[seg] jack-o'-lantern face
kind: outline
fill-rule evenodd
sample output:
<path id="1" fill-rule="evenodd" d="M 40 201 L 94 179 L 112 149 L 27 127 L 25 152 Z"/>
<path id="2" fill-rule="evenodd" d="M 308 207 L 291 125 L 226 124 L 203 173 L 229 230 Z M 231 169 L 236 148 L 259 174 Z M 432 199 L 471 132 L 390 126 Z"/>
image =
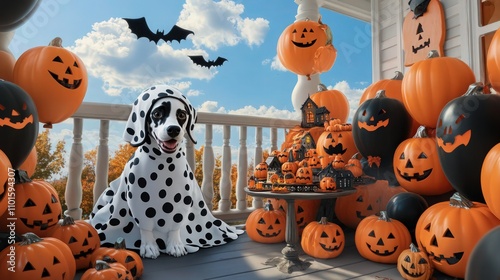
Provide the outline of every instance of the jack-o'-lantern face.
<path id="1" fill-rule="evenodd" d="M 79 59 L 77 60 L 71 53 L 64 51 L 59 52 L 54 52 L 53 56 L 51 60 L 46 62 L 47 70 L 49 74 L 52 78 L 54 82 L 58 84 L 65 89 L 70 90 L 74 90 L 79 88 L 86 73 L 82 70 Z"/>
<path id="2" fill-rule="evenodd" d="M 277 157 L 280 163 L 282 164 L 288 161 L 288 152 L 286 151 L 282 151 L 277 154 Z"/>
<path id="3" fill-rule="evenodd" d="M 464 255 L 464 251 L 458 251 L 451 249 L 456 247 L 455 245 L 459 242 L 455 237 L 453 229 L 437 226 L 434 229 L 432 224 L 429 223 L 423 227 L 424 233 L 425 234 L 421 234 L 421 243 L 425 250 L 432 259 L 434 263 L 438 264 L 443 263 L 447 265 L 453 265 L 459 263 Z"/>
<path id="4" fill-rule="evenodd" d="M 308 158 L 307 162 L 308 166 L 310 166 L 312 168 L 321 168 L 321 162 L 318 156 L 317 155 L 309 158 Z"/>
<path id="5" fill-rule="evenodd" d="M 323 177 L 320 182 L 320 188 L 323 190 L 336 190 L 336 180 L 335 178 L 326 176 L 327 177 Z"/>
<path id="6" fill-rule="evenodd" d="M 325 251 L 328 252 L 335 252 L 341 250 L 342 246 L 344 245 L 343 242 L 345 239 L 344 234 L 343 236 L 343 231 L 342 231 L 339 226 L 338 228 L 331 228 L 323 230 L 320 237 L 318 245 Z"/>
<path id="7" fill-rule="evenodd" d="M 444 11 L 439 1 L 429 1 L 427 4 L 423 3 L 419 5 L 420 7 L 419 11 L 410 11 L 406 16 L 403 23 L 403 41 L 405 53 L 405 66 L 409 66 L 418 61 L 425 59 L 428 52 L 432 50 L 438 50 L 442 55 L 446 31 Z"/>
<path id="8" fill-rule="evenodd" d="M 295 162 L 286 162 L 282 164 L 281 169 L 282 173 L 291 173 L 295 174 L 297 172 L 298 168 L 298 164 Z"/>
<path id="9" fill-rule="evenodd" d="M 258 180 L 263 180 L 267 179 L 268 166 L 265 162 L 261 162 L 255 166 L 254 173 L 254 177 Z"/>
<path id="10" fill-rule="evenodd" d="M 467 118 L 467 114 L 461 114 L 457 116 L 454 122 L 448 122 L 444 123 L 442 118 L 439 119 L 437 128 L 436 129 L 437 143 L 438 147 L 442 149 L 445 153 L 452 153 L 456 149 L 461 146 L 467 146 L 471 140 L 472 130 L 467 128 L 467 130 L 461 129 L 461 123 Z"/>
<path id="11" fill-rule="evenodd" d="M 401 275 L 406 279 L 420 279 L 425 280 L 430 279 L 433 272 L 433 268 L 431 263 L 426 253 L 421 251 L 412 243 L 410 246 L 410 248 L 403 251 L 398 258 L 398 266 L 397 268 Z"/>
<path id="12" fill-rule="evenodd" d="M 381 107 L 378 111 L 373 114 L 369 114 L 371 113 L 365 109 L 361 114 L 362 118 L 361 119 L 363 120 L 358 120 L 358 125 L 360 129 L 364 129 L 370 132 L 371 132 L 383 127 L 387 127 L 389 124 L 389 118 L 387 112 L 387 110 Z"/>
<path id="13" fill-rule="evenodd" d="M 296 183 L 303 184 L 308 184 L 312 183 L 313 177 L 313 173 L 311 167 L 307 166 L 303 166 L 299 168 L 296 173 Z"/>
<path id="14" fill-rule="evenodd" d="M 28 110 L 27 104 L 23 102 L 18 108 L 14 108 L 8 107 L 0 103 L 0 126 L 6 126 L 16 130 L 19 130 L 25 128 L 27 124 L 33 124 L 34 121 L 33 116 Z"/>
<path id="15" fill-rule="evenodd" d="M 293 28 L 286 30 L 291 33 L 290 39 L 290 43 L 294 46 L 299 49 L 304 49 L 312 47 L 317 43 L 318 45 L 322 46 L 326 44 L 326 38 L 324 29 L 320 28 L 323 27 L 316 22 L 312 21 L 301 21 L 293 24 Z"/>
<path id="16" fill-rule="evenodd" d="M 286 219 L 284 211 L 275 209 L 270 201 L 268 201 L 263 208 L 257 209 L 252 212 L 247 219 L 246 224 L 247 233 L 250 238 L 255 241 L 263 243 L 276 243 L 284 241 L 285 235 L 285 229 Z"/>

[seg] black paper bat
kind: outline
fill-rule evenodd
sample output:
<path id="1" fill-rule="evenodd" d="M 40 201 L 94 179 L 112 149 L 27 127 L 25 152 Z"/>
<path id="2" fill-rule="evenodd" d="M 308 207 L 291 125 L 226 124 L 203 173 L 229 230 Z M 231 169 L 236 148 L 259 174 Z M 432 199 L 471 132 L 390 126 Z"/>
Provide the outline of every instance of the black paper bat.
<path id="1" fill-rule="evenodd" d="M 122 18 L 127 22 L 132 33 L 136 35 L 138 39 L 144 37 L 150 40 L 155 42 L 156 45 L 160 39 L 166 42 L 170 42 L 174 40 L 179 42 L 184 39 L 190 34 L 194 34 L 194 32 L 189 30 L 184 29 L 176 25 L 174 25 L 170 31 L 166 34 L 162 31 L 157 30 L 154 34 L 149 27 L 144 17 L 134 19 Z"/>
<path id="2" fill-rule="evenodd" d="M 201 55 L 197 55 L 193 56 L 189 56 L 193 62 L 194 63 L 203 67 L 205 67 L 209 68 L 213 66 L 215 67 L 220 66 L 226 61 L 227 61 L 227 59 L 222 57 L 218 57 L 215 61 L 211 60 L 206 61 L 204 57 Z"/>

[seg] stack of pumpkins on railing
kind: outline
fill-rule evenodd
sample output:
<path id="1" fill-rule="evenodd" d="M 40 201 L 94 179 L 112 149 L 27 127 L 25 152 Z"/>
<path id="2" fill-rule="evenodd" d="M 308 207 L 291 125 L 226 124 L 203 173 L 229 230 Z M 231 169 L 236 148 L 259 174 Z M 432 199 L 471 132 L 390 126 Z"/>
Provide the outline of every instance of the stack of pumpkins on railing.
<path id="1" fill-rule="evenodd" d="M 360 255 L 371 261 L 396 264 L 399 271 L 405 279 L 431 279 L 434 269 L 449 276 L 461 278 L 488 270 L 495 279 L 500 275 L 500 268 L 486 259 L 496 257 L 484 250 L 489 246 L 500 246 L 494 239 L 500 235 L 500 198 L 498 191 L 500 180 L 500 95 L 492 93 L 476 81 L 472 70 L 461 60 L 449 57 L 436 57 L 431 53 L 428 59 L 417 62 L 399 79 L 378 81 L 367 88 L 353 117 L 352 134 L 341 133 L 343 142 L 350 136 L 356 150 L 352 154 L 359 153 L 361 158 L 354 156 L 353 162 L 358 160 L 362 168 L 362 178 L 372 178 L 353 185 L 356 190 L 354 194 L 337 198 L 333 208 L 338 223 L 355 230 L 355 245 Z M 304 223 L 301 241 L 305 253 L 318 258 L 332 258 L 341 255 L 343 236 L 342 228 L 324 219 L 313 218 Z M 335 159 L 345 149 L 334 149 L 338 137 L 328 122 L 323 133 L 332 135 L 323 139 L 317 136 L 315 151 L 308 152 L 300 164 L 306 165 L 324 148 L 337 152 L 322 163 L 336 169 L 341 167 Z M 496 34 L 488 55 L 488 67 L 492 89 L 500 90 L 500 53 L 496 59 L 500 34 Z M 283 208 L 267 206 L 250 215 L 276 215 L 271 219 L 263 218 L 268 223 L 284 219 Z M 259 242 L 281 242 L 285 236 L 271 235 L 254 238 Z M 249 217 L 247 228 L 250 237 L 256 236 L 250 232 L 263 229 Z M 317 203 L 308 207 L 309 217 L 315 217 L 319 207 Z M 297 220 L 305 217 L 297 212 Z M 304 208 L 302 200 L 296 206 Z M 253 174 L 258 178 L 260 169 Z M 279 228 L 285 230 L 283 221 Z M 328 189 L 336 189 L 332 184 Z"/>
<path id="2" fill-rule="evenodd" d="M 63 217 L 62 208 L 56 191 L 50 184 L 42 180 L 31 180 L 26 172 L 17 170 L 15 174 L 15 182 L 7 181 L 5 186 L 15 189 L 15 207 L 11 204 L 7 205 L 7 198 L 3 196 L 0 202 L 5 212 L 0 213 L 0 231 L 2 235 L 0 239 L 0 274 L 3 279 L 19 280 L 23 279 L 73 279 L 78 270 L 85 270 L 81 279 L 123 279 L 116 278 L 117 272 L 130 279 L 137 279 L 141 277 L 143 270 L 142 260 L 138 254 L 125 248 L 124 240 L 118 240 L 113 248 L 101 247 L 100 237 L 95 229 L 88 222 L 81 220 L 74 220 L 69 216 Z M 100 274 L 102 278 L 90 278 Z"/>

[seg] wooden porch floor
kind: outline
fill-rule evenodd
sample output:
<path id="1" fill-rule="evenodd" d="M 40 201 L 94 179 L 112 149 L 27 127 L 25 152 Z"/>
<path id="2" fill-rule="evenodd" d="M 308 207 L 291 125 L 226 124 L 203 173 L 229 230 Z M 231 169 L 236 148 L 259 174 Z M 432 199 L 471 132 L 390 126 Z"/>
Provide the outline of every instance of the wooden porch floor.
<path id="1" fill-rule="evenodd" d="M 182 279 L 186 280 L 219 279 L 235 280 L 244 279 L 254 280 L 259 279 L 305 279 L 309 280 L 322 279 L 380 279 L 389 280 L 402 278 L 394 265 L 381 264 L 369 261 L 360 256 L 354 246 L 354 230 L 345 230 L 346 245 L 342 254 L 337 258 L 325 260 L 317 259 L 302 254 L 301 259 L 311 260 L 311 266 L 305 270 L 288 274 L 280 272 L 277 268 L 263 264 L 268 258 L 280 256 L 285 243 L 273 244 L 264 244 L 255 242 L 249 239 L 245 232 L 238 239 L 222 246 L 204 249 L 192 254 L 177 258 L 163 254 L 158 259 L 144 259 L 144 273 L 141 279 L 145 280 L 160 279 Z M 435 272 L 434 279 L 455 279 Z M 81 271 L 75 279 L 80 279 Z"/>

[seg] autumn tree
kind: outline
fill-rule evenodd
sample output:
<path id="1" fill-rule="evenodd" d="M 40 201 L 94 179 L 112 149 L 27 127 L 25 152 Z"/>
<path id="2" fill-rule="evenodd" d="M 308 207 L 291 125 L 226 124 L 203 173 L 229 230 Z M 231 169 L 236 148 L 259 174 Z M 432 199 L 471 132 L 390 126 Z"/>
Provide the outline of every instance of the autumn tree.
<path id="1" fill-rule="evenodd" d="M 48 180 L 53 179 L 55 176 L 60 174 L 60 172 L 64 166 L 65 141 L 61 140 L 56 143 L 55 149 L 52 149 L 52 144 L 50 140 L 50 129 L 46 129 L 38 135 L 35 145 L 37 153 L 37 163 L 35 171 L 31 178 Z"/>

